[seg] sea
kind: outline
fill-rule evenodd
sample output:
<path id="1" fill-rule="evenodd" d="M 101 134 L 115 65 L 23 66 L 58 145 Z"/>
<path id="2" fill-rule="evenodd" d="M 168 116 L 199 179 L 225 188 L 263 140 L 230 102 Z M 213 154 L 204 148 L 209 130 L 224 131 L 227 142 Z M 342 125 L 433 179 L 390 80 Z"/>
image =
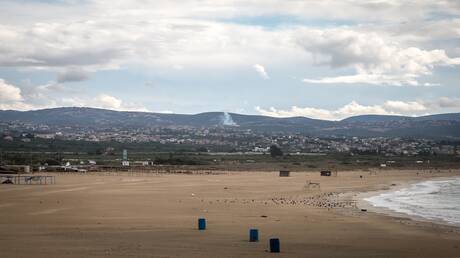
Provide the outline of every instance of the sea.
<path id="1" fill-rule="evenodd" d="M 460 177 L 447 178 L 449 179 L 433 180 L 412 184 L 406 187 L 397 190 L 381 193 L 377 195 L 365 198 L 363 199 L 375 207 L 385 208 L 392 211 L 406 214 L 410 216 L 415 216 L 430 220 L 452 224 L 456 224 L 460 225 Z"/>

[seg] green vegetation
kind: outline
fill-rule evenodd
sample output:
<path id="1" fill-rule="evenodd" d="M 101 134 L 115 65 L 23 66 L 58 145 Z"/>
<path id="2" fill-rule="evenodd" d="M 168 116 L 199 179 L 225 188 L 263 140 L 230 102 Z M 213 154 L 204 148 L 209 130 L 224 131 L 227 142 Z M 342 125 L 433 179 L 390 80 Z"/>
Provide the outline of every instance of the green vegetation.
<path id="1" fill-rule="evenodd" d="M 74 165 L 83 164 L 88 164 L 88 160 L 94 160 L 98 165 L 117 166 L 121 165 L 122 150 L 127 148 L 129 161 L 150 161 L 151 164 L 163 166 L 171 166 L 194 169 L 245 170 L 258 170 L 269 171 L 283 169 L 294 171 L 313 171 L 323 169 L 351 170 L 356 169 L 380 168 L 380 164 L 386 164 L 388 168 L 451 168 L 460 167 L 460 157 L 453 155 L 446 155 L 392 156 L 388 157 L 376 154 L 364 153 L 359 154 L 341 153 L 294 155 L 296 154 L 283 153 L 278 147 L 271 149 L 270 153 L 257 153 L 207 152 L 208 148 L 203 146 L 163 144 L 153 143 L 88 142 L 78 141 L 44 140 L 37 139 L 32 142 L 20 143 L 0 140 L 0 162 L 4 164 L 17 165 L 23 164 L 34 165 L 60 165 L 69 162 Z"/>
<path id="2" fill-rule="evenodd" d="M 270 148 L 270 153 L 271 157 L 274 157 L 283 156 L 283 152 L 282 151 L 279 147 L 275 145 L 271 145 Z"/>

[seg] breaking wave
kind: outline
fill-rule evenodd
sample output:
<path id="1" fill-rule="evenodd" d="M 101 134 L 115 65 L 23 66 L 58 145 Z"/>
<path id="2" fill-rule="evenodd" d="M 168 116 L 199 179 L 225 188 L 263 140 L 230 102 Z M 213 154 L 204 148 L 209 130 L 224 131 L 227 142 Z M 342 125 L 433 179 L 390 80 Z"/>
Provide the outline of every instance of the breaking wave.
<path id="1" fill-rule="evenodd" d="M 384 193 L 363 199 L 369 202 L 372 206 L 386 208 L 393 211 L 407 214 L 413 216 L 417 216 L 432 220 L 441 220 L 448 223 L 456 224 L 460 224 L 460 177 L 450 179 L 427 181 L 420 183 L 413 184 L 406 188 L 395 191 Z"/>

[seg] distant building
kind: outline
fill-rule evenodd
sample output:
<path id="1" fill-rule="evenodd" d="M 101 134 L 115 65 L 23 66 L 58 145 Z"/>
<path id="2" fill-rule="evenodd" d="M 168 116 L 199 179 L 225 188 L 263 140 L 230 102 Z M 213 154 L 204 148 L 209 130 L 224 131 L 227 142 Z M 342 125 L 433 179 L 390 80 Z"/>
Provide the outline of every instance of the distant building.
<path id="1" fill-rule="evenodd" d="M 11 136 L 5 136 L 3 139 L 7 141 L 13 141 L 13 137 Z"/>
<path id="2" fill-rule="evenodd" d="M 265 152 L 269 152 L 269 149 L 271 148 L 267 147 L 266 148 L 260 147 L 254 147 L 253 151 L 256 152 L 260 152 L 264 153 Z"/>
<path id="3" fill-rule="evenodd" d="M 34 135 L 35 138 L 46 139 L 54 139 L 56 135 L 53 133 L 39 133 Z"/>
<path id="4" fill-rule="evenodd" d="M 146 166 L 153 165 L 153 162 L 149 161 L 134 161 L 133 164 L 134 162 L 133 166 Z"/>

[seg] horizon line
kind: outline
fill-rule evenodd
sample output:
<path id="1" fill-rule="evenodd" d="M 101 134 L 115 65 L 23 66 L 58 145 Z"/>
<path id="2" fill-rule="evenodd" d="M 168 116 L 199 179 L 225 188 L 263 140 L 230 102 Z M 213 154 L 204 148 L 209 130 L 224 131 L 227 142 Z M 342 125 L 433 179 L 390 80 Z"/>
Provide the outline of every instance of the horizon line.
<path id="1" fill-rule="evenodd" d="M 394 117 L 409 118 L 414 118 L 431 116 L 436 115 L 459 114 L 460 112 L 438 113 L 431 114 L 427 114 L 416 116 L 393 114 L 373 114 L 371 113 L 367 114 L 363 114 L 346 117 L 342 119 L 334 120 L 317 118 L 313 118 L 305 116 L 300 116 L 280 117 L 258 114 L 248 114 L 238 113 L 223 111 L 208 111 L 196 113 L 184 113 L 164 112 L 158 111 L 124 110 L 120 110 L 105 108 L 97 107 L 75 106 L 64 106 L 60 107 L 41 108 L 25 110 L 4 109 L 0 109 L 0 112 L 4 111 L 25 112 L 30 112 L 46 110 L 73 108 L 82 109 L 89 109 L 102 110 L 116 112 L 142 113 L 158 114 L 173 115 L 198 115 L 208 113 L 227 113 L 233 115 L 256 116 L 284 119 L 289 118 L 305 118 L 314 120 L 329 121 L 342 121 L 353 117 L 370 116 Z"/>

